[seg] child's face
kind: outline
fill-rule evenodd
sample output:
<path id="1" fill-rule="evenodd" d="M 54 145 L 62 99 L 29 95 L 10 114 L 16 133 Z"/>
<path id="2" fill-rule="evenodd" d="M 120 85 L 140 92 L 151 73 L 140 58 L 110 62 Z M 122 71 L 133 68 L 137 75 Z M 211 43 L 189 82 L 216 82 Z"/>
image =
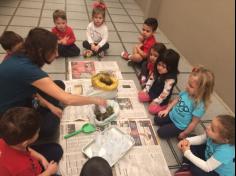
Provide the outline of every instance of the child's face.
<path id="1" fill-rule="evenodd" d="M 145 24 L 143 24 L 142 35 L 144 38 L 145 39 L 149 38 L 150 37 L 154 34 L 154 32 L 152 28 L 152 27 L 149 26 Z"/>
<path id="2" fill-rule="evenodd" d="M 104 21 L 104 18 L 102 14 L 95 14 L 93 17 L 93 21 L 95 26 L 98 27 L 102 25 Z"/>
<path id="3" fill-rule="evenodd" d="M 161 62 L 158 62 L 157 65 L 157 69 L 158 73 L 162 75 L 163 74 L 169 73 L 168 72 L 167 67 L 165 63 Z"/>
<path id="4" fill-rule="evenodd" d="M 59 31 L 64 32 L 66 28 L 67 22 L 67 21 L 61 18 L 57 18 L 54 22 L 56 27 Z"/>
<path id="5" fill-rule="evenodd" d="M 193 76 L 189 76 L 188 82 L 187 83 L 186 90 L 189 94 L 191 96 L 195 96 L 197 92 L 199 86 L 198 83 L 198 78 Z"/>
<path id="6" fill-rule="evenodd" d="M 158 58 L 159 57 L 159 53 L 153 49 L 151 49 L 149 58 L 150 62 L 154 64 Z"/>
<path id="7" fill-rule="evenodd" d="M 223 127 L 222 126 L 220 122 L 217 118 L 216 116 L 215 119 L 214 117 L 210 125 L 206 128 L 206 132 L 207 136 L 213 140 L 215 142 L 220 144 L 224 143 L 228 143 L 227 142 L 226 140 L 222 138 L 221 133 Z"/>

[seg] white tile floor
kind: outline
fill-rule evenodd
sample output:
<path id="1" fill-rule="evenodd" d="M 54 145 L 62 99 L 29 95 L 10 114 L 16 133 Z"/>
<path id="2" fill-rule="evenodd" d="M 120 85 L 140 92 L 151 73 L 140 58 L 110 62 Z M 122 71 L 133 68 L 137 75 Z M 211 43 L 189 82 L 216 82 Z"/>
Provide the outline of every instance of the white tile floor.
<path id="1" fill-rule="evenodd" d="M 59 8 L 66 10 L 68 17 L 68 24 L 73 27 L 76 36 L 78 41 L 75 43 L 82 49 L 81 44 L 84 39 L 86 39 L 85 30 L 91 17 L 92 4 L 93 0 L 0 0 L 0 34 L 5 30 L 13 30 L 25 38 L 30 28 L 38 26 L 43 27 L 49 30 L 53 25 L 52 14 L 54 10 Z M 125 79 L 133 79 L 140 90 L 135 71 L 132 67 L 127 66 L 126 61 L 122 60 L 119 55 L 124 49 L 131 52 L 133 44 L 137 42 L 138 31 L 140 31 L 144 19 L 143 14 L 139 7 L 134 0 L 105 0 L 108 7 L 106 19 L 109 29 L 109 36 L 110 48 L 107 55 L 104 60 L 118 61 L 117 62 Z M 176 139 L 172 139 L 167 141 L 161 140 L 161 145 L 168 164 L 173 173 L 178 167 L 181 160 L 181 155 L 176 148 Z M 205 125 L 208 124 L 212 117 L 218 114 L 227 113 L 231 113 L 218 96 L 214 94 L 212 103 L 204 117 L 203 122 L 196 130 L 197 134 L 202 132 Z M 43 69 L 48 72 L 53 79 L 60 79 L 64 80 L 67 79 L 67 69 L 66 67 L 68 60 L 67 58 L 60 58 L 53 63 L 52 65 L 46 66 Z M 175 89 L 175 94 L 182 90 L 183 90 L 189 73 L 192 67 L 180 52 L 181 56 L 179 69 L 181 72 L 178 79 L 178 83 Z M 159 28 L 156 35 L 159 42 L 165 43 L 167 47 L 177 50 Z M 0 46 L 0 62 L 1 62 L 5 52 Z"/>

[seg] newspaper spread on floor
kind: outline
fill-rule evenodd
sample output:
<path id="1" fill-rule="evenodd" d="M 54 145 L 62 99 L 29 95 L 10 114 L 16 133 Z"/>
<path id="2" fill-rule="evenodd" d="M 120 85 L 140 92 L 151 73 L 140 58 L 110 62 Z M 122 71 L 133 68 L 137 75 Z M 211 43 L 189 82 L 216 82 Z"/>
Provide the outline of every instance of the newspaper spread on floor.
<path id="1" fill-rule="evenodd" d="M 82 61 L 76 60 L 74 61 L 69 61 L 69 78 L 70 80 L 79 79 L 88 79 L 92 77 L 92 75 L 93 75 L 100 72 L 108 72 L 114 75 L 119 79 L 123 79 L 123 78 L 118 65 L 117 62 L 113 61 Z"/>
<path id="2" fill-rule="evenodd" d="M 137 97 L 138 91 L 137 93 L 137 89 L 133 80 L 119 80 L 119 84 L 117 92 L 117 98 L 115 99 L 118 103 L 120 108 L 120 111 L 118 119 L 128 119 L 135 118 L 135 119 L 139 118 L 144 119 L 142 118 L 147 118 L 147 113 L 143 103 L 140 103 Z M 62 121 L 78 121 L 76 120 L 88 121 L 88 116 L 90 116 L 89 112 L 92 112 L 87 109 L 91 108 L 91 106 L 89 105 L 85 105 L 87 106 L 69 106 L 64 109 Z M 77 80 L 65 81 L 64 82 L 66 86 L 66 92 L 73 94 L 80 95 L 87 95 L 91 92 L 93 88 L 92 88 L 90 79 L 81 79 Z"/>
<path id="3" fill-rule="evenodd" d="M 133 147 L 128 154 L 123 157 L 114 167 L 115 171 L 113 176 L 171 176 L 171 175 L 164 157 L 161 149 L 160 145 L 152 145 L 154 146 L 149 146 Z"/>
<path id="4" fill-rule="evenodd" d="M 63 157 L 59 164 L 60 168 L 60 171 L 63 176 L 78 176 L 83 165 L 87 160 L 87 158 L 83 155 L 82 150 L 82 148 L 86 146 L 90 141 L 96 137 L 97 132 L 90 134 L 85 134 L 81 133 L 67 139 L 64 139 L 64 136 L 69 133 L 71 133 L 75 131 L 80 129 L 86 122 L 72 122 L 68 123 L 61 123 L 60 128 L 60 137 L 59 142 L 61 145 L 64 151 Z"/>
<path id="5" fill-rule="evenodd" d="M 120 128 L 125 133 L 130 135 L 134 138 L 135 142 L 135 146 L 116 164 L 114 168 L 117 176 L 130 176 L 135 173 L 135 176 L 156 176 L 157 172 L 162 176 L 168 176 L 169 172 L 157 139 L 153 128 L 149 119 L 138 119 L 134 120 L 122 120 L 114 122 L 110 125 Z M 82 165 L 88 160 L 82 153 L 82 148 L 84 147 L 94 139 L 99 132 L 87 135 L 82 133 L 72 137 L 68 139 L 63 138 L 64 135 L 75 131 L 80 129 L 86 122 L 72 122 L 70 123 L 62 123 L 60 131 L 60 143 L 64 150 L 64 155 L 60 163 L 60 171 L 63 176 L 74 176 L 79 175 Z M 139 173 L 137 173 L 137 167 L 141 169 Z M 145 160 L 142 159 L 145 158 Z"/>

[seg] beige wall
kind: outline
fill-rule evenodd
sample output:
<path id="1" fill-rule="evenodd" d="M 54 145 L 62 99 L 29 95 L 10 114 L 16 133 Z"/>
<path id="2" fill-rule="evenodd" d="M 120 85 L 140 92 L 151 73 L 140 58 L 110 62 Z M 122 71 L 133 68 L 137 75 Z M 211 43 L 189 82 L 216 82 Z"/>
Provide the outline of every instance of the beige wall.
<path id="1" fill-rule="evenodd" d="M 235 58 L 235 32 L 234 22 L 235 4 L 235 0 L 177 0 L 179 1 L 171 0 L 151 0 L 143 6 L 141 6 L 145 12 L 145 16 L 156 16 L 158 19 L 160 24 L 160 28 L 168 37 L 168 38 L 189 61 L 193 65 L 198 64 L 202 64 L 214 71 L 216 78 L 216 82 L 215 91 L 235 113 Z M 143 0 L 136 0 L 140 5 Z"/>

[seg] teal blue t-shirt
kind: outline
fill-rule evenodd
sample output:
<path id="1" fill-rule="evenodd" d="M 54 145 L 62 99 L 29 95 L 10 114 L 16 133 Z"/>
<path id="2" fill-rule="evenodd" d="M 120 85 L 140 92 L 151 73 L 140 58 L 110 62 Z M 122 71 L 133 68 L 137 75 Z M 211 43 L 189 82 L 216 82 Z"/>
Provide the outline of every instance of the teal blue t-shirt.
<path id="1" fill-rule="evenodd" d="M 25 106 L 32 97 L 36 92 L 36 88 L 31 85 L 33 82 L 48 76 L 44 71 L 43 71 L 29 59 L 26 57 L 22 55 L 17 55 L 19 56 L 12 56 L 0 64 L 0 114 L 5 112 L 8 109 L 12 107 L 23 106 Z"/>
<path id="2" fill-rule="evenodd" d="M 215 144 L 212 140 L 208 138 L 207 141 L 205 153 L 205 157 L 207 161 L 212 155 L 214 158 L 215 159 L 221 163 L 223 163 L 214 171 L 216 172 L 221 176 L 235 176 L 235 161 L 234 163 L 235 155 L 235 146 L 234 146 L 227 144 Z"/>
<path id="3" fill-rule="evenodd" d="M 179 96 L 179 100 L 177 104 L 173 107 L 169 114 L 170 118 L 177 128 L 182 129 L 180 130 L 185 130 L 191 122 L 193 116 L 199 118 L 200 118 L 204 115 L 205 111 L 205 107 L 203 102 L 201 102 L 197 105 L 196 106 L 193 100 L 189 95 L 188 92 L 184 91 L 185 92 L 180 92 Z"/>

